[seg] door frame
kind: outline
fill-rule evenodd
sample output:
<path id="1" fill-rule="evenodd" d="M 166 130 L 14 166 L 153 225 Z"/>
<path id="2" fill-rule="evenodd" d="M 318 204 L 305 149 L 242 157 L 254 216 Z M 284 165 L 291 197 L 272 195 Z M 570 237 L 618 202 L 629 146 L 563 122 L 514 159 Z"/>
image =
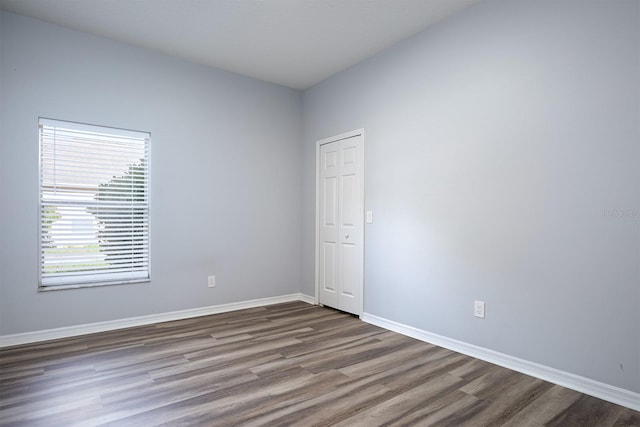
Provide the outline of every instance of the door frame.
<path id="1" fill-rule="evenodd" d="M 365 201 L 364 188 L 365 164 L 364 160 L 365 142 L 365 137 L 364 128 L 361 128 L 316 141 L 316 151 L 315 155 L 316 159 L 315 182 L 315 196 L 316 200 L 315 213 L 315 246 L 314 250 L 315 254 L 315 304 L 319 306 L 319 264 L 320 254 L 319 250 L 320 242 L 320 165 L 321 158 L 320 153 L 320 146 L 357 136 L 361 136 L 361 160 L 362 158 L 361 170 L 360 189 L 362 212 L 361 211 L 362 242 L 363 260 L 362 267 L 362 285 L 359 311 L 358 315 L 362 315 L 364 311 L 364 257 L 365 229 L 364 225 Z"/>

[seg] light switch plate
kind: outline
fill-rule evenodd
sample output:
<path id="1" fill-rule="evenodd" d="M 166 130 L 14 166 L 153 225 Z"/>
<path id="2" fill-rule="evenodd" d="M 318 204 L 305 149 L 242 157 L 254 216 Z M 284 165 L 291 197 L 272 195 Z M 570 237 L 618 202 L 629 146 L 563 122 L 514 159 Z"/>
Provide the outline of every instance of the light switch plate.
<path id="1" fill-rule="evenodd" d="M 366 211 L 366 222 L 369 223 L 373 223 L 373 214 L 371 210 L 367 210 L 369 211 Z"/>

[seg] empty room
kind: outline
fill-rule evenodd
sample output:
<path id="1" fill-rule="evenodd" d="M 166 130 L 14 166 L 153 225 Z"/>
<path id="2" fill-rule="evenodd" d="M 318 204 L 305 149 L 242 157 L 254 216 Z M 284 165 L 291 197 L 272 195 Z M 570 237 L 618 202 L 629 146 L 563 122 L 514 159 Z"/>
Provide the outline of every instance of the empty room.
<path id="1" fill-rule="evenodd" d="M 0 0 L 0 426 L 154 426 L 640 426 L 640 0 Z"/>

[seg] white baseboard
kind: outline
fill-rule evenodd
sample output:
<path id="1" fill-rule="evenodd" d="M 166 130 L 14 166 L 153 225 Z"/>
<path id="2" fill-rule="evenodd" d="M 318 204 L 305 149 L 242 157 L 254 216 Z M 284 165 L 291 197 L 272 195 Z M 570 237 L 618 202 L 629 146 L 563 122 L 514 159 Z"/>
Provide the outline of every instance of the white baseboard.
<path id="1" fill-rule="evenodd" d="M 363 313 L 361 320 L 380 327 L 464 354 L 590 395 L 640 412 L 640 394 L 580 376 L 529 361 L 422 330 L 367 313 Z M 286 295 L 163 313 L 102 322 L 16 334 L 0 336 L 0 348 L 5 347 L 69 337 L 124 328 L 196 317 L 293 301 L 300 301 L 310 304 L 317 304 L 314 297 L 300 293 Z"/>
<path id="2" fill-rule="evenodd" d="M 163 322 L 190 318 L 226 312 L 275 304 L 294 301 L 300 301 L 315 305 L 314 298 L 300 293 L 286 295 L 217 305 L 136 317 L 80 325 L 30 332 L 0 336 L 0 348 L 4 347 L 76 336 L 93 333 Z"/>
<path id="3" fill-rule="evenodd" d="M 315 297 L 304 294 L 301 293 L 299 299 L 300 301 L 313 305 L 317 305 Z"/>
<path id="4" fill-rule="evenodd" d="M 370 314 L 365 312 L 360 318 L 365 322 L 426 342 L 507 368 L 586 394 L 635 410 L 640 412 L 640 394 L 604 383 L 522 359 L 481 347 L 432 333 Z"/>

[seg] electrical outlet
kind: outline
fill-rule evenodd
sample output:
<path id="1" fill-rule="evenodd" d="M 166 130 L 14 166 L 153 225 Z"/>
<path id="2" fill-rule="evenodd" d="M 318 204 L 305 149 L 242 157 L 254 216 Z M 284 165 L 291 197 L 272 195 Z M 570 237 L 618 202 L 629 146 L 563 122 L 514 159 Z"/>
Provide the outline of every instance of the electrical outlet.
<path id="1" fill-rule="evenodd" d="M 485 318 L 485 302 L 481 301 L 474 301 L 474 316 L 480 318 Z"/>
<path id="2" fill-rule="evenodd" d="M 216 286 L 215 280 L 215 276 L 208 276 L 208 287 L 212 288 Z"/>

